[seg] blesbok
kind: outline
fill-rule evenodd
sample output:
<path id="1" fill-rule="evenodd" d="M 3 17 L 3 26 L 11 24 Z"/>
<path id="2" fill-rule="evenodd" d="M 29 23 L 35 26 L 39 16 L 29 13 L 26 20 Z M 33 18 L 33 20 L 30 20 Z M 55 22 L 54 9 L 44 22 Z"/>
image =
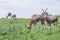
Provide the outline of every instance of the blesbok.
<path id="1" fill-rule="evenodd" d="M 13 13 L 12 18 L 16 18 L 16 14 L 14 14 Z"/>
<path id="2" fill-rule="evenodd" d="M 42 25 L 46 24 L 44 22 L 44 18 L 43 14 L 38 15 L 34 14 L 30 20 L 28 27 L 27 25 L 28 29 L 31 29 L 32 28 L 32 24 L 36 25 L 38 21 L 39 22 L 40 21 Z"/>
<path id="3" fill-rule="evenodd" d="M 11 12 L 8 12 L 7 16 L 8 17 L 6 18 L 11 17 Z"/>
<path id="4" fill-rule="evenodd" d="M 51 26 L 52 23 L 54 23 L 54 26 L 56 22 L 57 24 L 58 18 L 57 16 L 52 16 L 48 15 L 47 9 L 44 11 L 42 8 L 44 16 L 47 23 L 47 24 Z"/>

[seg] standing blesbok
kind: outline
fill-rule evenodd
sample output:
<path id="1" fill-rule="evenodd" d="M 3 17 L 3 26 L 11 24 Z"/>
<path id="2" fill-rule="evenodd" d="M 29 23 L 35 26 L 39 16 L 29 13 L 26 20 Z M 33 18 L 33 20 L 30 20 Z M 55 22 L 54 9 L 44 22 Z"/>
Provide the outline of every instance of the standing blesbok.
<path id="1" fill-rule="evenodd" d="M 34 14 L 30 20 L 28 27 L 27 25 L 28 29 L 31 29 L 32 28 L 32 24 L 34 24 L 34 27 L 37 23 L 38 22 L 40 21 L 42 25 L 46 24 L 44 22 L 44 16 L 45 15 L 41 14 L 40 15 Z"/>
<path id="2" fill-rule="evenodd" d="M 47 24 L 51 26 L 52 22 L 55 26 L 55 22 L 56 24 L 58 20 L 58 18 L 59 17 L 55 16 L 48 15 L 47 9 L 44 11 L 42 8 L 44 16 L 47 23 Z"/>
<path id="3" fill-rule="evenodd" d="M 7 17 L 7 18 L 11 17 L 11 12 L 8 12 Z"/>

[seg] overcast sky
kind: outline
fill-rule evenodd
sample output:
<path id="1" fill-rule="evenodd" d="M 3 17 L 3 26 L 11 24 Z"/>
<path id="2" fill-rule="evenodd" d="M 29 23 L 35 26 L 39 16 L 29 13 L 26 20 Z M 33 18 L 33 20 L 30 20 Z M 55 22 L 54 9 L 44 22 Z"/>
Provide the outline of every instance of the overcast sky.
<path id="1" fill-rule="evenodd" d="M 50 13 L 48 14 L 59 15 L 60 15 L 60 0 L 0 0 L 0 17 L 5 17 L 9 11 L 10 12 L 13 14 L 16 14 L 18 18 L 19 17 L 31 17 L 32 15 L 38 13 L 36 14 L 40 14 L 42 12 L 41 8 L 45 9 L 48 8 L 48 10 L 46 10 Z"/>

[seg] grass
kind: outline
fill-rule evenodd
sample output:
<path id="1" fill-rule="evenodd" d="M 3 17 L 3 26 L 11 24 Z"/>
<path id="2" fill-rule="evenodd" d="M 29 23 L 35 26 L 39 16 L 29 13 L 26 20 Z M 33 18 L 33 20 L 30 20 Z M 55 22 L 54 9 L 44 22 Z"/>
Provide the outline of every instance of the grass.
<path id="1" fill-rule="evenodd" d="M 0 19 L 0 40 L 60 40 L 60 20 L 59 22 L 60 18 L 59 17 L 58 23 L 55 30 L 53 30 L 54 25 L 53 27 L 53 25 L 49 27 L 51 28 L 49 30 L 47 24 L 41 29 L 40 30 L 41 26 L 40 22 L 34 27 L 32 24 L 32 28 L 30 32 L 30 30 L 26 28 L 26 24 L 27 26 L 30 20 L 29 19 L 25 19 L 21 18 L 21 19 L 16 18 L 18 19 L 13 20 L 15 19 Z"/>

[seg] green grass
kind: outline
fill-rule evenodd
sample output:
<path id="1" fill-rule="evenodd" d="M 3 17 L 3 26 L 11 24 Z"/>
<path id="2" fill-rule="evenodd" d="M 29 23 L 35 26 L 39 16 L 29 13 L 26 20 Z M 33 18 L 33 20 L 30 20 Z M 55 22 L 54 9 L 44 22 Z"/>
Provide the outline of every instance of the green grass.
<path id="1" fill-rule="evenodd" d="M 54 25 L 53 27 L 53 25 L 49 27 L 51 28 L 49 30 L 47 24 L 41 29 L 40 30 L 41 25 L 40 22 L 34 27 L 32 24 L 32 29 L 30 30 L 26 28 L 26 25 L 28 25 L 30 20 L 29 19 L 25 19 L 21 18 L 21 19 L 16 18 L 18 19 L 13 20 L 15 19 L 0 19 L 0 40 L 60 40 L 60 19 L 59 17 L 58 23 L 55 30 L 53 30 Z"/>

